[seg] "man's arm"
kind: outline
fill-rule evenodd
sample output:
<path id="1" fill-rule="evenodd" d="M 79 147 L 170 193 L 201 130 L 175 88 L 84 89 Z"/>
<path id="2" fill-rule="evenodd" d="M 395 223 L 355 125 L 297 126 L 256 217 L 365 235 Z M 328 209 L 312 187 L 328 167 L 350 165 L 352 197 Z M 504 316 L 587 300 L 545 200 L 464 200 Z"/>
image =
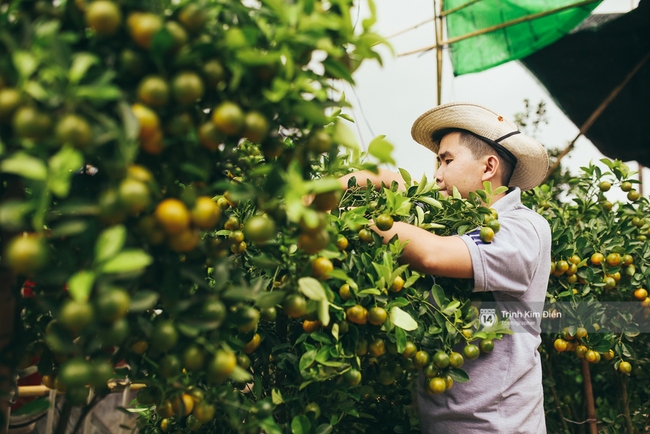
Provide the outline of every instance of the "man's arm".
<path id="1" fill-rule="evenodd" d="M 400 174 L 395 172 L 379 168 L 379 173 L 374 173 L 370 171 L 359 171 L 350 173 L 339 178 L 339 181 L 344 190 L 348 188 L 348 182 L 352 177 L 356 177 L 356 184 L 365 188 L 368 179 L 378 189 L 382 188 L 382 183 L 388 187 L 389 187 L 392 181 L 396 181 L 399 185 L 400 190 L 405 190 L 405 184 L 404 180 Z"/>
<path id="2" fill-rule="evenodd" d="M 470 253 L 465 243 L 460 237 L 450 236 L 443 237 L 431 233 L 425 230 L 406 223 L 396 222 L 389 231 L 381 231 L 374 226 L 371 228 L 383 237 L 385 244 L 397 234 L 401 242 L 408 241 L 401 258 L 403 262 L 410 264 L 413 269 L 419 272 L 440 276 L 456 278 L 473 278 L 473 271 Z M 377 188 L 381 188 L 382 184 L 389 186 L 393 180 L 399 183 L 400 189 L 405 189 L 405 182 L 400 174 L 380 168 L 378 174 L 368 171 L 360 171 L 351 173 L 339 178 L 342 188 L 347 190 L 349 178 L 356 177 L 357 185 L 365 186 L 368 179 Z"/>
<path id="3" fill-rule="evenodd" d="M 468 247 L 460 237 L 454 236 L 439 236 L 410 224 L 397 221 L 389 231 L 381 231 L 374 226 L 371 228 L 383 237 L 385 244 L 396 234 L 401 242 L 408 241 L 401 258 L 402 262 L 408 263 L 413 269 L 419 272 L 439 276 L 455 278 L 473 278 L 472 261 Z"/>

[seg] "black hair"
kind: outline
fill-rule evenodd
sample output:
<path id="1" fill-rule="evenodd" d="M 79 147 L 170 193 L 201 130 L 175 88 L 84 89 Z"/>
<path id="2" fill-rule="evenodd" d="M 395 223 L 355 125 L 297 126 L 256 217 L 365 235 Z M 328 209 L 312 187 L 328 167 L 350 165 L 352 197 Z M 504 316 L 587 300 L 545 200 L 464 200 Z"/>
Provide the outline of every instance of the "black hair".
<path id="1" fill-rule="evenodd" d="M 448 128 L 436 132 L 432 134 L 432 140 L 439 144 L 443 137 L 451 133 L 456 132 L 460 134 L 459 143 L 468 148 L 471 152 L 473 157 L 477 159 L 491 154 L 495 154 L 499 160 L 502 170 L 502 177 L 501 181 L 504 186 L 508 186 L 517 162 L 516 157 L 499 143 L 488 139 L 479 135 L 463 129 L 455 128 Z"/>

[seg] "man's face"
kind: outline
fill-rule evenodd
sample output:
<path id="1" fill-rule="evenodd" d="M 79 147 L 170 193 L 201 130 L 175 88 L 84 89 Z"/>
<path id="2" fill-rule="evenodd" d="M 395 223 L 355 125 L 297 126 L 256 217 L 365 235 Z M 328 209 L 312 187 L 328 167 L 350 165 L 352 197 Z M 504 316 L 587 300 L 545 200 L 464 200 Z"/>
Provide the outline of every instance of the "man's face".
<path id="1" fill-rule="evenodd" d="M 471 191 L 475 191 L 483 188 L 483 176 L 485 172 L 485 166 L 482 158 L 475 159 L 470 149 L 459 143 L 460 135 L 457 131 L 444 136 L 441 141 L 437 159 L 439 166 L 435 174 L 436 180 L 441 192 L 444 196 L 451 195 L 453 191 L 453 186 L 457 188 L 462 196 L 466 198 Z"/>

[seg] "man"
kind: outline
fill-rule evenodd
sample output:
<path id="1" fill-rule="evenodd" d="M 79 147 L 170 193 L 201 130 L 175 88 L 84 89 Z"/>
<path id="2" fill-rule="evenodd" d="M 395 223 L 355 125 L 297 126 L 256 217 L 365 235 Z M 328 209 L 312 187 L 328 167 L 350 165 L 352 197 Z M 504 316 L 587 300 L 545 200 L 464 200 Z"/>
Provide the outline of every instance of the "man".
<path id="1" fill-rule="evenodd" d="M 492 242 L 484 243 L 473 233 L 458 236 L 442 237 L 405 223 L 396 223 L 390 231 L 375 230 L 383 236 L 385 243 L 396 235 L 402 241 L 408 241 L 402 258 L 416 270 L 436 276 L 473 279 L 475 292 L 492 292 L 496 311 L 509 313 L 512 318 L 523 318 L 524 313 L 541 311 L 544 303 L 550 267 L 551 231 L 544 218 L 521 204 L 521 191 L 530 189 L 541 183 L 548 169 L 548 155 L 541 144 L 519 132 L 516 125 L 490 109 L 472 103 L 450 103 L 435 108 L 421 115 L 412 126 L 412 138 L 437 154 L 439 166 L 435 177 L 443 195 L 451 194 L 455 186 L 464 198 L 472 191 L 483 189 L 483 181 L 490 181 L 494 190 L 500 186 L 509 186 L 508 191 L 495 196 L 490 206 L 498 212 L 501 229 Z M 422 432 L 439 434 L 450 433 L 545 433 L 541 363 L 537 349 L 540 343 L 540 318 L 512 327 L 514 333 L 496 342 L 492 352 L 465 363 L 464 368 L 470 376 L 470 382 L 458 384 L 441 395 L 428 394 L 421 380 L 417 391 Z M 394 180 L 403 183 L 398 174 L 383 170 L 378 173 L 356 172 L 340 179 L 345 187 L 350 177 L 355 176 L 359 185 L 365 185 L 368 178 L 377 188 Z"/>

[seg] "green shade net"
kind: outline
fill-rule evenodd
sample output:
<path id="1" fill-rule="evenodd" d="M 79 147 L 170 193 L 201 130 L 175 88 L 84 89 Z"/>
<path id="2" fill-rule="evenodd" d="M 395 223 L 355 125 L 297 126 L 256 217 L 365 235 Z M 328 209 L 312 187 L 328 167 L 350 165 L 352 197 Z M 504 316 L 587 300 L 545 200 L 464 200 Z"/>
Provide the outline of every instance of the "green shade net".
<path id="1" fill-rule="evenodd" d="M 601 1 L 596 1 L 587 4 L 581 0 L 445 0 L 443 10 L 449 11 L 465 4 L 471 4 L 446 16 L 447 35 L 450 39 L 520 18 L 577 4 L 584 5 L 567 9 L 539 18 L 526 21 L 450 44 L 450 52 L 455 76 L 488 69 L 506 62 L 527 56 L 561 38 L 588 16 Z"/>

